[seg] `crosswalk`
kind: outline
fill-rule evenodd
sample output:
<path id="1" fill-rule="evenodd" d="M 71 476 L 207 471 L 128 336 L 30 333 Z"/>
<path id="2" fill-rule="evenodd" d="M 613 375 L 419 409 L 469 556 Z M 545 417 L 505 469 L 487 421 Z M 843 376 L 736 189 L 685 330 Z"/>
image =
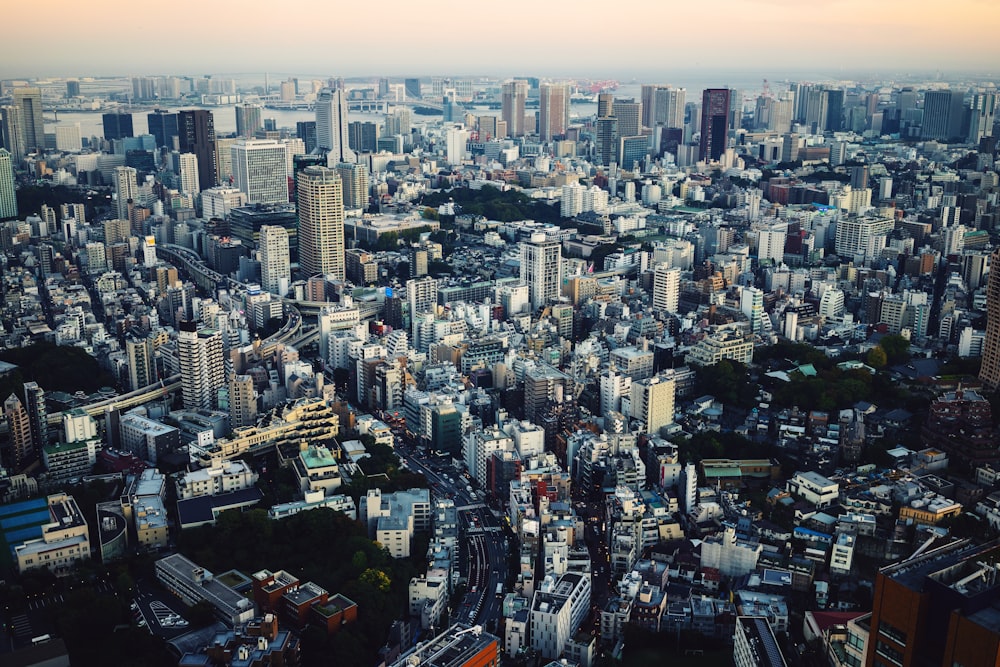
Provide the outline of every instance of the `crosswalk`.
<path id="1" fill-rule="evenodd" d="M 458 506 L 456 509 L 459 511 L 464 511 L 482 509 L 486 508 L 486 505 L 483 503 L 468 504 L 470 505 Z"/>
<path id="2" fill-rule="evenodd" d="M 34 636 L 30 622 L 26 614 L 20 614 L 13 617 L 11 623 L 13 632 L 17 640 L 26 641 L 30 639 Z"/>

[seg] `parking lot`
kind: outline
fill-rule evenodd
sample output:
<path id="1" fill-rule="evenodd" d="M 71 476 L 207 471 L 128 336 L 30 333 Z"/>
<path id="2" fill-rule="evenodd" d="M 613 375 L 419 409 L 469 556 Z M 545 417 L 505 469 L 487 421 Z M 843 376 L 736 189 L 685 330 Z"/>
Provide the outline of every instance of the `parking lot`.
<path id="1" fill-rule="evenodd" d="M 145 627 L 152 633 L 169 640 L 189 630 L 188 622 L 183 618 L 182 613 L 184 606 L 181 602 L 167 593 L 154 588 L 150 584 L 141 585 L 137 585 L 137 595 L 130 605 L 133 620 L 141 627 Z"/>

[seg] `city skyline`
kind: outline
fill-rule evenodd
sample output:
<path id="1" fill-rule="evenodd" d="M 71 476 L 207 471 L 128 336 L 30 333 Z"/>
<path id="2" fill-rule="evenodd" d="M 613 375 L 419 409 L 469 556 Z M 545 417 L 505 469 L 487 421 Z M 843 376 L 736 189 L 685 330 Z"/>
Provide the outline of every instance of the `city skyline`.
<path id="1" fill-rule="evenodd" d="M 891 0 L 873 6 L 857 0 L 828 0 L 810 5 L 808 16 L 791 0 L 719 0 L 712 13 L 725 19 L 712 22 L 710 31 L 684 29 L 706 18 L 699 6 L 636 2 L 632 12 L 601 13 L 599 23 L 586 7 L 564 3 L 539 4 L 513 0 L 504 12 L 491 15 L 488 30 L 503 46 L 504 58 L 496 58 L 496 49 L 473 49 L 482 41 L 472 38 L 478 23 L 473 15 L 456 12 L 446 0 L 433 0 L 421 6 L 422 11 L 403 20 L 379 23 L 377 32 L 339 30 L 335 47 L 323 40 L 267 39 L 248 41 L 266 25 L 271 35 L 298 35 L 308 25 L 322 25 L 328 21 L 347 26 L 360 24 L 363 18 L 340 5 L 322 10 L 309 0 L 295 0 L 271 16 L 253 12 L 221 13 L 212 21 L 185 21 L 185 17 L 205 14 L 205 4 L 179 0 L 172 12 L 157 17 L 157 32 L 171 37 L 171 53 L 151 52 L 148 31 L 137 29 L 129 13 L 117 11 L 114 0 L 95 0 L 85 16 L 56 15 L 53 9 L 16 5 L 10 8 L 10 25 L 45 25 L 48 48 L 39 48 L 31 30 L 15 32 L 4 43 L 0 78 L 69 75 L 161 74 L 184 71 L 199 72 L 239 62 L 238 71 L 317 69 L 341 75 L 491 74 L 521 69 L 562 76 L 604 76 L 645 75 L 675 70 L 710 69 L 753 71 L 794 68 L 846 75 L 858 71 L 896 72 L 913 70 L 986 72 L 1000 54 L 1000 45 L 965 37 L 970 20 L 981 26 L 1000 25 L 1000 6 L 981 0 L 955 0 L 944 13 L 936 2 Z M 548 41 L 536 31 L 524 30 L 526 16 L 537 26 L 559 26 L 563 35 L 580 35 L 593 26 L 622 40 L 604 51 L 573 48 L 574 40 Z M 401 57 L 399 49 L 370 49 L 372 42 L 403 44 L 435 40 L 446 40 Z M 343 60 L 342 53 L 358 53 L 364 48 L 365 58 Z M 115 40 L 95 41 L 93 35 L 99 30 Z"/>

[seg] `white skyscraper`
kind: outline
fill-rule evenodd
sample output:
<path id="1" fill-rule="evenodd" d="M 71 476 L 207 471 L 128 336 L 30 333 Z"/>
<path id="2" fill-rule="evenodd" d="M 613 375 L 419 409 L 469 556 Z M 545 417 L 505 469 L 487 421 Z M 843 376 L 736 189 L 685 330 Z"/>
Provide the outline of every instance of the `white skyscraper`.
<path id="1" fill-rule="evenodd" d="M 74 123 L 70 124 L 59 124 L 55 126 L 56 149 L 60 151 L 73 152 L 81 151 L 82 145 L 80 123 Z"/>
<path id="2" fill-rule="evenodd" d="M 369 200 L 369 180 L 368 167 L 362 164 L 346 163 L 339 163 L 335 168 L 343 183 L 343 197 L 345 210 L 364 210 L 368 208 Z"/>
<path id="3" fill-rule="evenodd" d="M 196 195 L 200 193 L 200 187 L 197 156 L 193 153 L 182 153 L 178 155 L 178 163 L 179 183 L 181 192 L 185 194 Z"/>
<path id="4" fill-rule="evenodd" d="M 138 185 L 137 182 L 137 173 L 135 169 L 131 167 L 120 166 L 115 168 L 114 173 L 116 202 L 117 210 L 117 219 L 130 220 L 128 202 L 137 198 Z"/>
<path id="5" fill-rule="evenodd" d="M 784 257 L 784 249 L 787 232 L 787 223 L 781 223 L 759 230 L 758 235 L 758 262 L 765 262 L 769 261 L 775 264 L 782 264 Z"/>
<path id="6" fill-rule="evenodd" d="M 455 165 L 459 164 L 465 159 L 466 153 L 466 149 L 469 133 L 460 126 L 455 126 L 447 130 L 446 135 L 447 160 L 449 164 Z"/>
<path id="7" fill-rule="evenodd" d="M 218 389 L 225 385 L 225 381 L 222 336 L 220 331 L 212 329 L 198 329 L 196 322 L 182 320 L 179 324 L 177 344 L 178 359 L 181 373 L 183 405 L 185 409 L 202 408 L 211 408 L 216 405 Z"/>
<path id="8" fill-rule="evenodd" d="M 308 276 L 319 274 L 326 275 L 331 274 L 342 281 L 345 277 L 344 223 L 343 189 L 341 177 L 334 170 L 319 166 L 309 166 L 299 174 L 297 187 L 299 255 L 302 273 Z"/>
<path id="9" fill-rule="evenodd" d="M 218 186 L 202 192 L 202 214 L 204 218 L 209 219 L 215 218 L 226 219 L 233 208 L 241 207 L 247 205 L 247 196 L 237 188 Z"/>
<path id="10" fill-rule="evenodd" d="M 13 165 L 11 153 L 5 149 L 0 148 L 0 220 L 18 217 L 18 210 L 15 192 L 15 182 L 13 170 Z"/>
<path id="11" fill-rule="evenodd" d="M 548 241 L 544 233 L 532 234 L 530 241 L 522 242 L 521 247 L 520 280 L 529 285 L 531 306 L 534 311 L 560 297 L 562 278 L 561 245 L 558 241 Z"/>
<path id="12" fill-rule="evenodd" d="M 280 226 L 265 225 L 260 228 L 259 247 L 259 255 L 261 266 L 261 281 L 264 290 L 282 297 L 288 290 L 290 282 L 289 242 L 287 230 Z"/>
<path id="13" fill-rule="evenodd" d="M 680 276 L 682 270 L 672 267 L 666 263 L 660 263 L 654 268 L 653 287 L 653 307 L 670 313 L 677 313 L 679 306 Z"/>
<path id="14" fill-rule="evenodd" d="M 248 204 L 288 203 L 287 157 L 285 144 L 272 140 L 238 140 L 231 148 L 232 167 L 235 186 L 247 195 Z"/>
<path id="15" fill-rule="evenodd" d="M 642 428 L 645 433 L 657 434 L 662 427 L 673 423 L 674 419 L 675 391 L 675 382 L 672 377 L 660 376 L 655 376 L 634 381 L 631 386 L 631 396 L 630 404 L 633 418 L 642 421 Z"/>
<path id="16" fill-rule="evenodd" d="M 353 151 L 349 148 L 348 117 L 348 108 L 344 90 L 322 89 L 318 95 L 315 104 L 317 147 L 329 151 L 328 165 L 332 166 L 342 162 L 356 162 L 356 157 Z"/>

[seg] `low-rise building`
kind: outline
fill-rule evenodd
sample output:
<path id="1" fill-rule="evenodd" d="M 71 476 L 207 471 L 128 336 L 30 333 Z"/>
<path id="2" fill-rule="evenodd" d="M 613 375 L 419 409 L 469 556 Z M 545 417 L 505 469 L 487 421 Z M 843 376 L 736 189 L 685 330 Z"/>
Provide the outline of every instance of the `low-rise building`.
<path id="1" fill-rule="evenodd" d="M 217 466 L 186 472 L 177 477 L 175 483 L 178 500 L 214 495 L 251 488 L 258 480 L 259 476 L 246 462 L 238 460 L 224 462 Z"/>
<path id="2" fill-rule="evenodd" d="M 88 525 L 74 498 L 64 493 L 49 495 L 46 499 L 50 522 L 41 527 L 43 537 L 26 541 L 13 549 L 18 571 L 22 573 L 31 570 L 46 567 L 56 574 L 65 574 L 79 563 L 90 559 L 90 545 Z"/>
<path id="3" fill-rule="evenodd" d="M 758 617 L 741 616 L 737 618 L 734 638 L 733 659 L 736 667 L 786 667 L 786 662 L 773 631 L 766 618 Z"/>
<path id="4" fill-rule="evenodd" d="M 786 487 L 789 493 L 802 499 L 819 509 L 829 507 L 835 503 L 839 496 L 839 484 L 814 471 L 799 471 L 787 482 Z"/>
<path id="5" fill-rule="evenodd" d="M 213 607 L 216 616 L 225 623 L 233 627 L 246 623 L 256 616 L 253 602 L 235 590 L 214 578 L 211 572 L 199 566 L 180 554 L 173 554 L 155 561 L 155 571 L 157 579 L 162 585 L 188 605 L 194 605 L 202 601 L 207 602 Z"/>
<path id="6" fill-rule="evenodd" d="M 322 508 L 327 508 L 344 513 L 353 520 L 357 520 L 357 510 L 352 496 L 337 494 L 326 497 L 322 490 L 317 491 L 307 491 L 304 495 L 303 500 L 275 505 L 268 510 L 269 517 L 274 520 L 286 518 L 304 511 Z"/>
<path id="7" fill-rule="evenodd" d="M 320 445 L 311 445 L 300 451 L 299 456 L 293 460 L 293 466 L 302 492 L 313 491 L 321 491 L 326 494 L 339 489 L 343 482 L 337 459 L 327 447 Z"/>

